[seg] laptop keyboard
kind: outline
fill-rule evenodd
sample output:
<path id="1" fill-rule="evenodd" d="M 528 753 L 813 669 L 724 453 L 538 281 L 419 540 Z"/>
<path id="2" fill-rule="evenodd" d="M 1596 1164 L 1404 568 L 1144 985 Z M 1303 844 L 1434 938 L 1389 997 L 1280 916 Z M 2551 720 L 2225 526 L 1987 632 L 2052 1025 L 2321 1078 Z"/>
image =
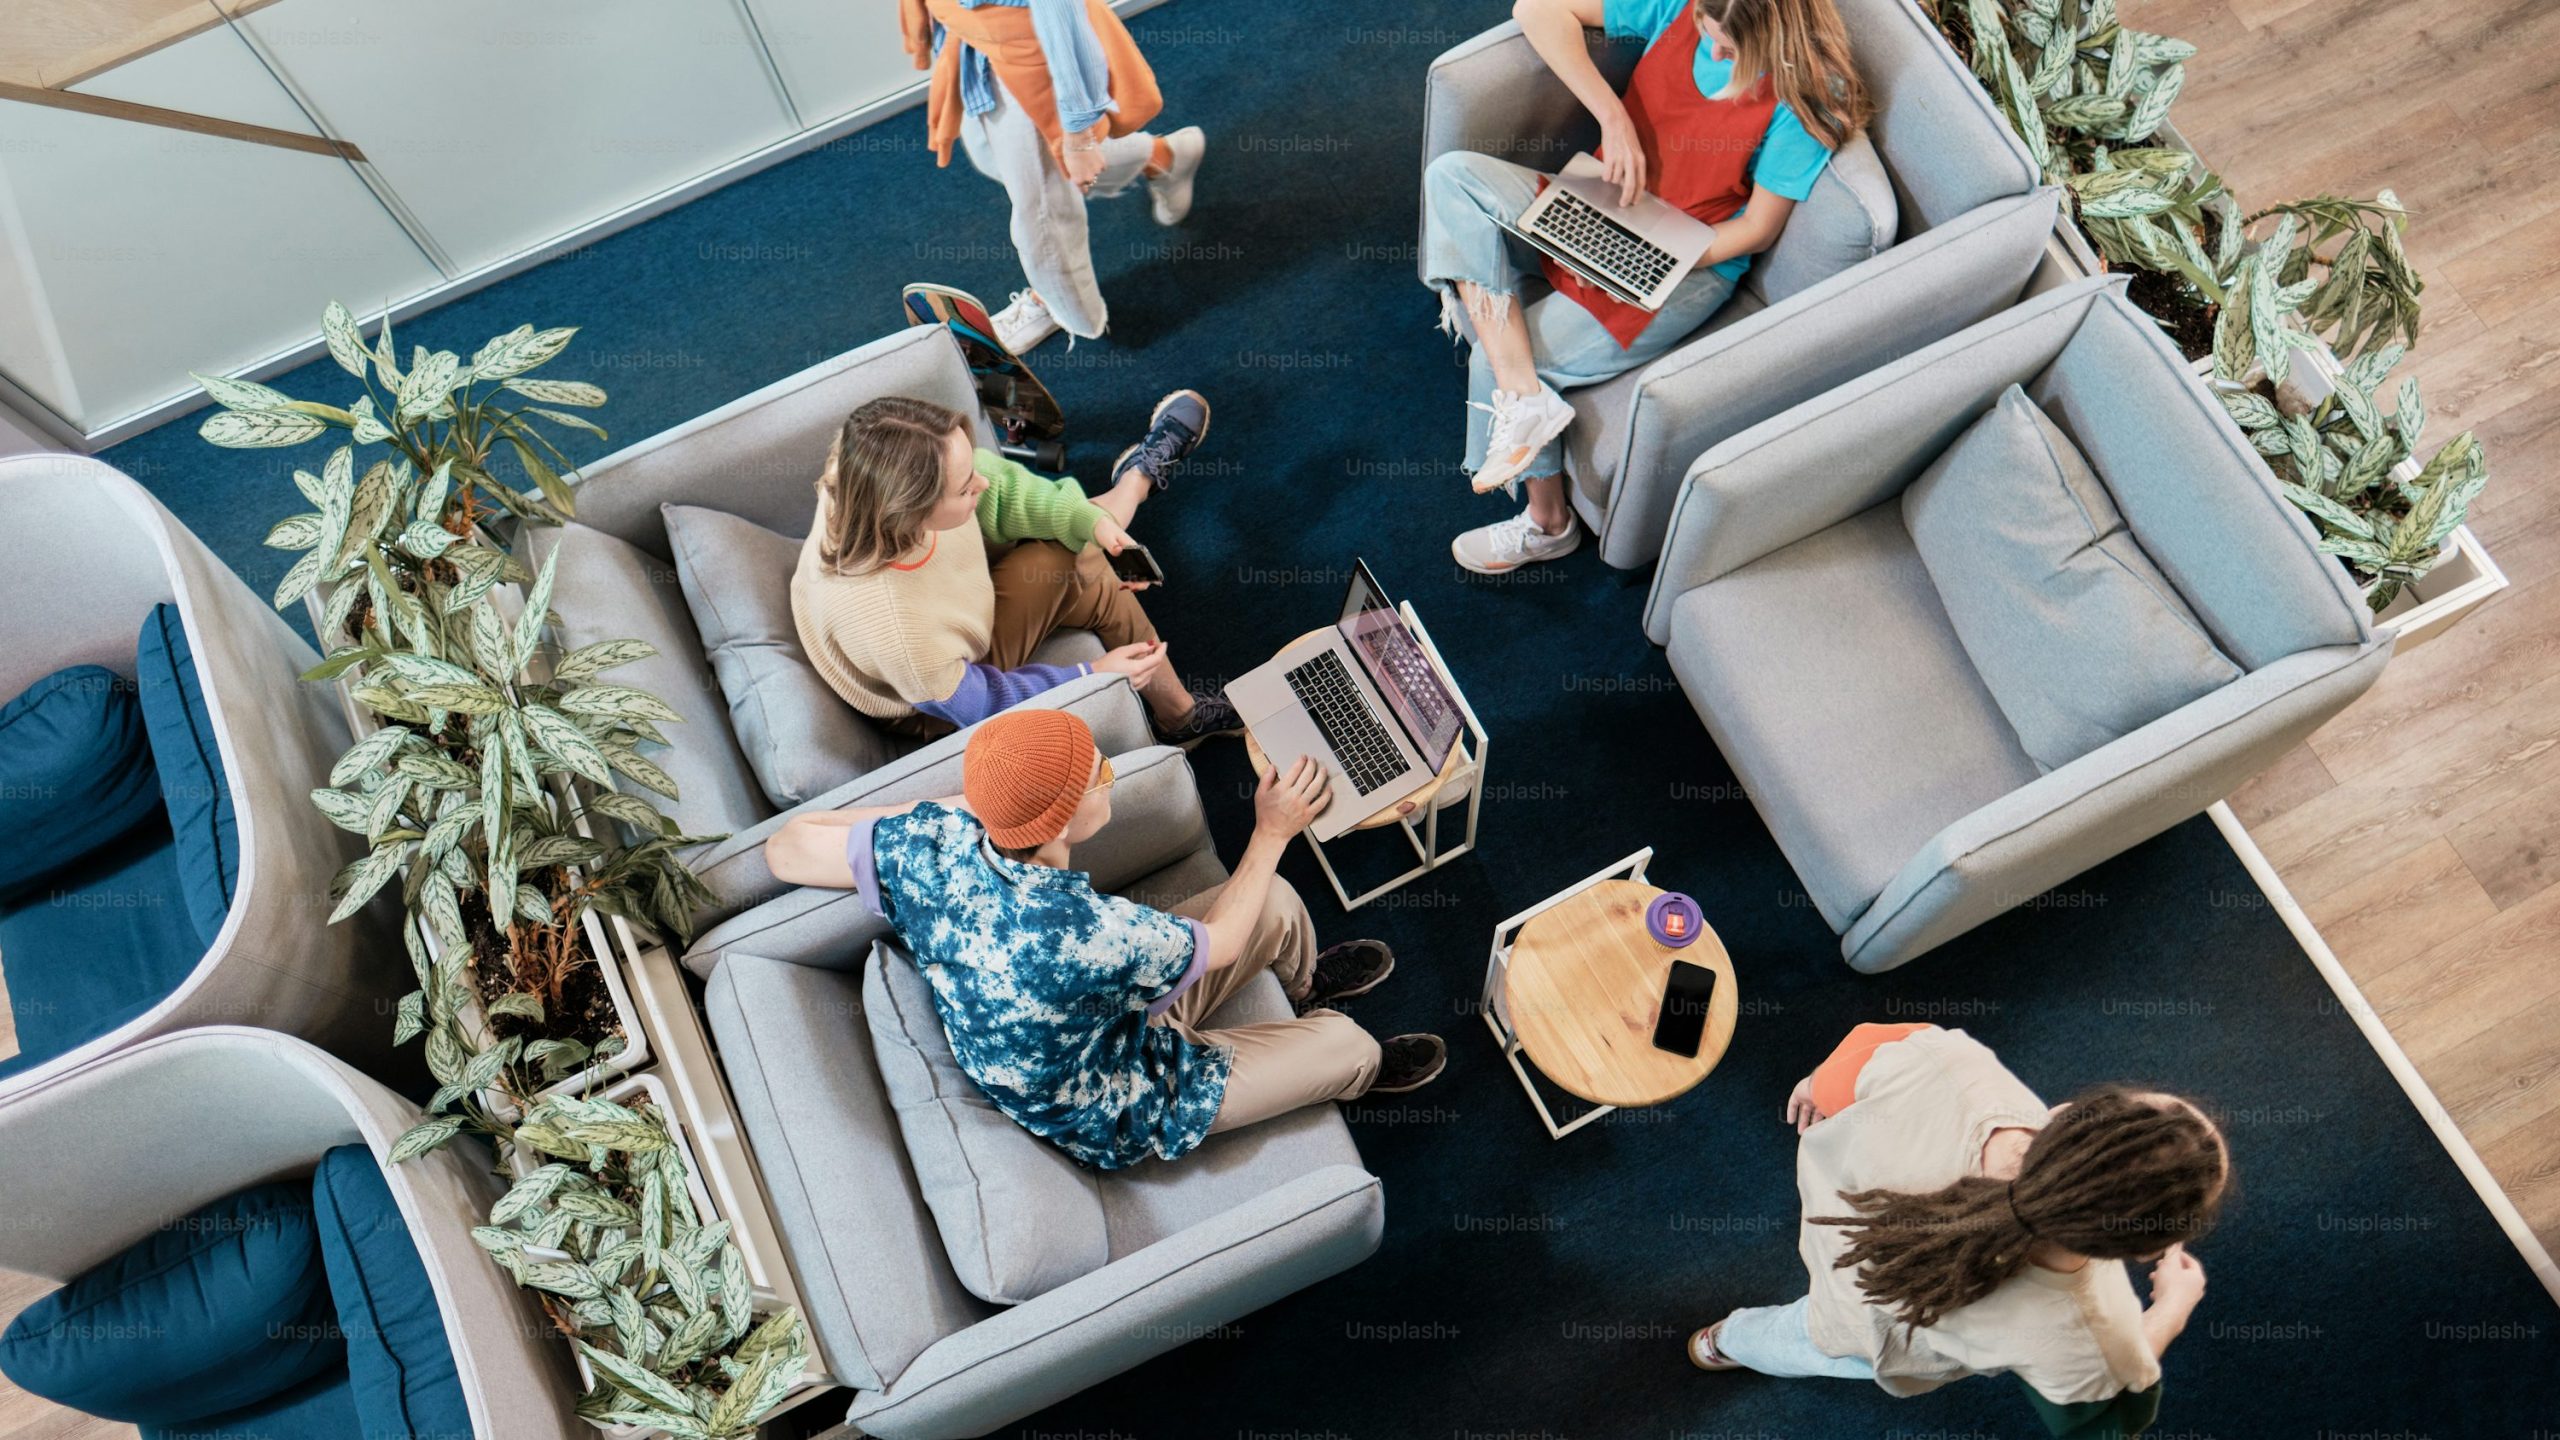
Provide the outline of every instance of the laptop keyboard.
<path id="1" fill-rule="evenodd" d="M 1403 773 L 1408 765 L 1391 737 L 1353 681 L 1338 652 L 1328 649 L 1284 675 L 1298 701 L 1314 720 L 1345 775 L 1360 795 L 1369 795 Z"/>
<path id="2" fill-rule="evenodd" d="M 1583 259 L 1589 265 L 1616 278 L 1633 294 L 1648 295 L 1678 264 L 1677 257 L 1615 221 L 1576 194 L 1564 190 L 1538 219 L 1539 232 Z"/>

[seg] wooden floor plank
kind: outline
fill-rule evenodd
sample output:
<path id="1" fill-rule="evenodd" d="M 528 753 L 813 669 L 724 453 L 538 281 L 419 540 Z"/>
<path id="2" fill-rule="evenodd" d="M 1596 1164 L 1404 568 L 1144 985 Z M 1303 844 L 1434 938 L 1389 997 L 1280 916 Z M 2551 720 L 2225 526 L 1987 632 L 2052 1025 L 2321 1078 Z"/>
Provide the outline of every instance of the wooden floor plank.
<path id="1" fill-rule="evenodd" d="M 2534 1007 L 2560 993 L 2560 891 L 2554 889 L 2465 930 L 2448 933 L 2427 951 L 2358 982 L 2360 989 L 2393 1036 L 2432 1081 L 2437 1073 L 2426 1061 L 2452 1054 L 2488 1028 Z"/>
<path id="2" fill-rule="evenodd" d="M 2244 826 L 2252 825 L 2291 808 L 2335 786 L 2335 780 L 2314 750 L 2307 743 L 2294 747 L 2227 801 Z"/>
<path id="3" fill-rule="evenodd" d="M 2437 1094 L 2476 1148 L 2485 1147 L 2560 1112 L 2560 1045 L 2553 1042 L 2560 1029 L 2560 994 L 2507 1017 L 2465 1040 L 2455 1049 L 2425 1057 Z"/>
<path id="4" fill-rule="evenodd" d="M 2305 906 L 2306 913 L 2360 986 L 2368 989 L 2385 972 L 2494 917 L 2499 909 L 2450 841 L 2440 836 L 2404 858 Z"/>

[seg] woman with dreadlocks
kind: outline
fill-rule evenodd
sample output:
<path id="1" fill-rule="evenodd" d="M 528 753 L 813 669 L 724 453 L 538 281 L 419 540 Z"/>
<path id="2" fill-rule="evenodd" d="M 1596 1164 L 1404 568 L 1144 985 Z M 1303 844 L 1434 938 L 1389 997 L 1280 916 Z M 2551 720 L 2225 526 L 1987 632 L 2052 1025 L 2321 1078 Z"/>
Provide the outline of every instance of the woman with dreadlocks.
<path id="1" fill-rule="evenodd" d="M 1925 1025 L 1862 1025 L 1788 1097 L 1787 1116 L 1799 1129 L 1800 1250 L 1810 1273 L 1809 1295 L 1788 1305 L 1737 1310 L 1690 1337 L 1689 1358 L 1702 1369 L 1872 1379 L 1894 1395 L 1917 1395 L 1969 1374 L 2012 1372 L 2056 1406 L 2100 1401 L 2157 1384 L 2160 1358 L 2204 1294 L 2204 1269 L 2183 1247 L 2210 1228 L 2229 1183 L 2229 1157 L 2220 1131 L 2191 1101 L 2129 1085 L 2103 1085 L 2051 1108 L 1964 1031 Z M 2126 1262 L 2151 1261 L 2151 1305 L 2138 1302 Z"/>

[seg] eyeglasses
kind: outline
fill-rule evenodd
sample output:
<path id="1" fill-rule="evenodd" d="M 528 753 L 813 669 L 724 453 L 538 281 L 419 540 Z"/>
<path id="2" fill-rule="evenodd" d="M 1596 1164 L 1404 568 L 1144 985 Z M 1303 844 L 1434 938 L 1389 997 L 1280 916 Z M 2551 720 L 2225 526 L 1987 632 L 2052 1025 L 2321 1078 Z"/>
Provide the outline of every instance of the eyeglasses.
<path id="1" fill-rule="evenodd" d="M 1109 757 L 1100 757 L 1098 773 L 1094 782 L 1084 793 L 1089 795 L 1095 791 L 1111 787 L 1115 782 L 1116 776 Z"/>

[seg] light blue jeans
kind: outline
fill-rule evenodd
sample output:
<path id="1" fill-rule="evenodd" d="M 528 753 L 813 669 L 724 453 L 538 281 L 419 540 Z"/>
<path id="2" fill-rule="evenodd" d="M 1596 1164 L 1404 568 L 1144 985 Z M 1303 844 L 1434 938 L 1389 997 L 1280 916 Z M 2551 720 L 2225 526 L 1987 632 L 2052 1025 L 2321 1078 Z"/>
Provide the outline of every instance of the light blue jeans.
<path id="1" fill-rule="evenodd" d="M 1874 1380 L 1873 1366 L 1861 1358 L 1832 1356 L 1818 1349 L 1809 1336 L 1806 1318 L 1808 1299 L 1802 1297 L 1789 1305 L 1738 1309 L 1725 1318 L 1715 1346 L 1724 1356 L 1758 1372 L 1779 1377 L 1827 1377 Z"/>
<path id="2" fill-rule="evenodd" d="M 1536 249 L 1504 229 L 1502 222 L 1517 217 L 1536 198 L 1541 172 L 1479 152 L 1451 151 L 1434 158 L 1425 172 L 1423 250 L 1427 280 L 1443 297 L 1443 327 L 1472 337 L 1472 321 L 1456 298 L 1454 281 L 1472 281 L 1489 295 L 1526 300 L 1523 312 L 1539 377 L 1557 391 L 1603 382 L 1650 362 L 1690 336 L 1730 298 L 1735 281 L 1704 266 L 1691 270 L 1631 346 L 1622 347 L 1589 311 L 1571 299 L 1548 292 L 1522 298 L 1523 283 L 1545 290 Z M 1470 407 L 1464 469 L 1472 474 L 1483 466 L 1489 433 L 1488 412 Z M 1489 406 L 1495 387 L 1494 373 L 1479 346 L 1470 345 L 1470 400 Z M 1521 473 L 1532 477 L 1561 473 L 1561 439 L 1550 443 Z"/>

